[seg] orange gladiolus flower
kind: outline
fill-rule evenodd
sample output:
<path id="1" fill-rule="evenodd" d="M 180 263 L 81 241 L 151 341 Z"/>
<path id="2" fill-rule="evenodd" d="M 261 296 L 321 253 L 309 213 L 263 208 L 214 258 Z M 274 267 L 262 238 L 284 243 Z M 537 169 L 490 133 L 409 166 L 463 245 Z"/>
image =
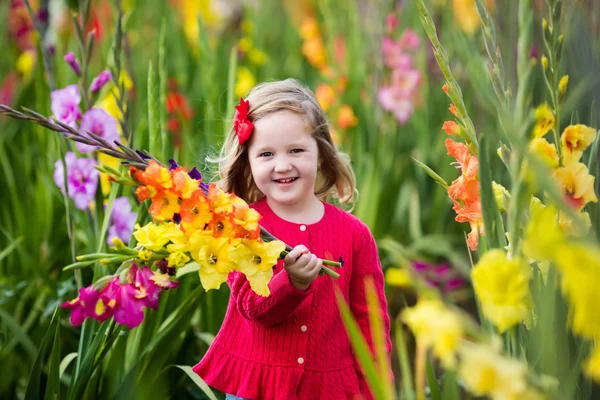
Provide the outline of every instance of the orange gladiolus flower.
<path id="1" fill-rule="evenodd" d="M 460 126 L 454 121 L 445 121 L 443 124 L 442 128 L 447 134 L 452 136 L 456 136 L 460 134 Z"/>

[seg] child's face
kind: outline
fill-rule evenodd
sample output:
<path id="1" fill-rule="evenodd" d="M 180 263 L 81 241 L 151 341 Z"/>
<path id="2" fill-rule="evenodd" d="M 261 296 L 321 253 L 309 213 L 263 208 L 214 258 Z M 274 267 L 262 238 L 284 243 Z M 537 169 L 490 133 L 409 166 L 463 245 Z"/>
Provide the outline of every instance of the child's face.
<path id="1" fill-rule="evenodd" d="M 315 181 L 317 177 L 318 161 L 318 148 L 316 140 L 310 135 L 308 124 L 302 116 L 288 111 L 279 111 L 257 121 L 249 143 L 248 155 L 253 178 L 259 190 L 273 203 L 286 207 L 292 206 L 297 207 L 314 200 Z"/>

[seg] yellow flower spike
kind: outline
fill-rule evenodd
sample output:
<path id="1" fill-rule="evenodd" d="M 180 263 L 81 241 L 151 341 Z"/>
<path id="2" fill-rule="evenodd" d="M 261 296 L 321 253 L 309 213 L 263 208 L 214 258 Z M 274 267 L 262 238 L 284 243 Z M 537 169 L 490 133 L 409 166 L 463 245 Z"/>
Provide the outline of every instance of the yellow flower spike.
<path id="1" fill-rule="evenodd" d="M 600 248 L 586 243 L 573 243 L 562 245 L 557 251 L 556 264 L 561 273 L 561 288 L 569 305 L 569 320 L 571 328 L 574 333 L 589 339 L 600 337 L 600 310 L 597 306 L 598 300 L 598 285 L 600 285 Z"/>
<path id="2" fill-rule="evenodd" d="M 459 316 L 438 300 L 419 300 L 416 306 L 405 309 L 402 313 L 402 319 L 412 331 L 419 345 L 428 348 L 433 348 L 433 352 L 442 362 L 446 368 L 453 368 L 456 363 L 456 349 L 464 334 L 462 325 Z"/>
<path id="3" fill-rule="evenodd" d="M 458 375 L 469 391 L 477 395 L 487 395 L 494 399 L 525 399 L 530 397 L 523 397 L 528 391 L 526 380 L 526 364 L 501 355 L 497 349 L 489 345 L 464 342 L 459 349 L 459 353 L 461 360 L 458 370 Z"/>
<path id="4" fill-rule="evenodd" d="M 391 286 L 403 288 L 407 288 L 412 286 L 412 280 L 410 274 L 406 269 L 402 268 L 391 267 L 385 270 L 385 282 Z"/>
<path id="5" fill-rule="evenodd" d="M 163 250 L 163 247 L 169 242 L 170 238 L 167 234 L 167 230 L 164 225 L 158 225 L 152 222 L 142 227 L 138 224 L 135 225 L 133 235 L 136 239 L 139 245 L 148 250 L 157 251 Z"/>
<path id="6" fill-rule="evenodd" d="M 567 201 L 574 207 L 579 210 L 585 206 L 589 202 L 599 202 L 594 189 L 594 177 L 589 172 L 586 165 L 582 163 L 570 163 L 562 167 L 557 169 L 555 173 L 556 177 L 562 188 Z"/>
<path id="7" fill-rule="evenodd" d="M 563 231 L 557 226 L 558 212 L 554 206 L 544 206 L 538 199 L 533 198 L 530 205 L 530 218 L 526 228 L 523 243 L 523 252 L 526 257 L 534 260 L 541 261 L 553 260 L 555 255 L 556 249 L 564 242 L 565 238 Z"/>
<path id="8" fill-rule="evenodd" d="M 479 28 L 481 23 L 474 0 L 452 0 L 452 4 L 454 15 L 454 19 L 462 30 L 469 35 L 473 35 Z"/>
<path id="9" fill-rule="evenodd" d="M 196 256 L 192 255 L 197 263 L 200 265 L 199 274 L 202 285 L 206 291 L 219 288 L 221 284 L 225 282 L 229 273 L 233 270 L 234 265 L 229 257 L 229 244 L 227 238 L 214 238 L 211 236 L 206 236 L 202 245 Z"/>
<path id="10" fill-rule="evenodd" d="M 600 348 L 596 343 L 596 347 L 590 356 L 585 362 L 584 367 L 584 373 L 598 383 L 600 383 Z"/>
<path id="11" fill-rule="evenodd" d="M 567 237 L 574 237 L 580 234 L 578 226 L 574 223 L 573 219 L 568 217 L 564 212 L 559 213 L 559 220 L 558 222 L 560 227 Z M 591 220 L 589 214 L 586 212 L 582 212 L 578 214 L 580 222 L 584 226 L 584 230 L 583 234 L 587 234 L 591 228 Z"/>
<path id="12" fill-rule="evenodd" d="M 471 274 L 474 288 L 481 305 L 484 316 L 496 326 L 501 333 L 524 320 L 528 317 L 532 303 L 529 288 L 529 281 L 531 277 L 531 270 L 528 264 L 522 259 L 518 257 L 509 260 L 503 250 L 493 249 L 484 254 L 472 270 Z"/>
<path id="13" fill-rule="evenodd" d="M 548 167 L 552 168 L 556 168 L 559 164 L 559 160 L 557 150 L 555 145 L 550 143 L 544 138 L 535 138 L 530 141 L 529 146 L 529 152 L 534 154 L 540 158 Z"/>
<path id="14" fill-rule="evenodd" d="M 566 164 L 579 161 L 583 152 L 595 139 L 597 133 L 595 129 L 581 124 L 570 125 L 565 128 L 561 136 L 561 144 L 564 155 L 564 163 Z"/>
<path id="15" fill-rule="evenodd" d="M 320 36 L 319 28 L 316 19 L 313 17 L 306 17 L 303 21 L 300 27 L 300 37 L 305 40 L 310 40 L 316 38 Z"/>
<path id="16" fill-rule="evenodd" d="M 554 125 L 555 119 L 552 109 L 546 103 L 541 105 L 536 108 L 534 114 L 536 122 L 533 132 L 533 138 L 539 138 L 545 136 Z"/>
<path id="17" fill-rule="evenodd" d="M 559 90 L 559 95 L 563 96 L 565 92 L 566 92 L 569 79 L 569 75 L 565 75 L 560 79 L 558 88 Z"/>
<path id="18" fill-rule="evenodd" d="M 544 56 L 542 56 L 541 61 L 542 65 L 545 71 L 546 70 L 547 70 L 549 65 L 548 63 L 548 59 Z"/>

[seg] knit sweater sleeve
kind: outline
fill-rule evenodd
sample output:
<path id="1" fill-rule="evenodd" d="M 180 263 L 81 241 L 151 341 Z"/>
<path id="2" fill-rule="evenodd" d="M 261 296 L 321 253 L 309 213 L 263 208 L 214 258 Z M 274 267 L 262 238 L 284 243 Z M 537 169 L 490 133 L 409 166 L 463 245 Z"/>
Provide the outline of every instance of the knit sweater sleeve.
<path id="1" fill-rule="evenodd" d="M 282 322 L 289 318 L 308 295 L 314 291 L 315 282 L 312 283 L 306 291 L 302 291 L 294 287 L 291 283 L 286 269 L 282 271 L 274 275 L 268 285 L 271 294 L 267 297 L 259 296 L 251 289 L 250 284 L 243 273 L 235 271 L 230 274 L 228 281 L 231 291 L 231 295 L 241 315 L 248 320 L 259 323 L 266 326 L 272 326 Z"/>
<path id="2" fill-rule="evenodd" d="M 381 307 L 380 312 L 384 330 L 385 340 L 385 347 L 388 355 L 388 359 L 391 360 L 390 320 L 387 311 L 387 302 L 384 290 L 384 279 L 377 248 L 375 241 L 367 226 L 361 223 L 360 227 L 357 231 L 353 243 L 353 270 L 350 285 L 350 308 L 366 340 L 372 355 L 375 355 L 374 342 L 371 333 L 365 287 L 365 278 L 368 276 L 372 278 L 379 303 Z M 359 381 L 362 394 L 368 399 L 372 398 L 362 370 L 355 358 L 356 368 L 359 377 Z"/>

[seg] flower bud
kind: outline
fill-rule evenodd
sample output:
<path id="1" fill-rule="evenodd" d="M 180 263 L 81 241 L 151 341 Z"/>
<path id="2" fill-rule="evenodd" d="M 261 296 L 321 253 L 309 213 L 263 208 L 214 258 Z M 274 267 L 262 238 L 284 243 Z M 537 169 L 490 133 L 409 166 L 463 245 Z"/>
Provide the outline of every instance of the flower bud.
<path id="1" fill-rule="evenodd" d="M 90 86 L 90 90 L 93 94 L 94 93 L 98 92 L 105 84 L 111 80 L 111 75 L 109 71 L 108 70 L 104 70 L 93 80 Z"/>
<path id="2" fill-rule="evenodd" d="M 541 61 L 542 65 L 545 71 L 546 70 L 548 69 L 548 59 L 544 56 L 542 56 Z"/>
<path id="3" fill-rule="evenodd" d="M 73 52 L 68 52 L 64 57 L 64 61 L 68 62 L 67 63 L 75 73 L 78 76 L 82 75 L 81 74 L 81 69 L 80 65 Z"/>
<path id="4" fill-rule="evenodd" d="M 559 93 L 560 96 L 563 96 L 567 89 L 567 87 L 569 79 L 568 75 L 564 75 L 560 80 L 558 85 Z"/>

